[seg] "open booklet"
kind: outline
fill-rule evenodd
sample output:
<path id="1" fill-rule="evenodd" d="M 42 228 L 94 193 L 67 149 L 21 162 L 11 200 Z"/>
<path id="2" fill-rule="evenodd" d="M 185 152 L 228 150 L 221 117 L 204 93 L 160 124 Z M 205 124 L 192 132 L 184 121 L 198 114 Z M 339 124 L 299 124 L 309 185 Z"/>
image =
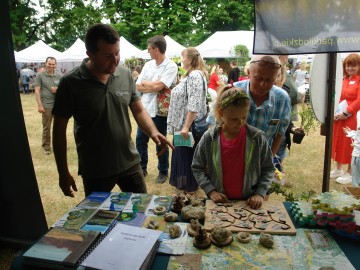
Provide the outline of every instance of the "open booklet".
<path id="1" fill-rule="evenodd" d="M 188 134 L 188 138 L 185 140 L 183 136 L 182 136 L 180 132 L 175 132 L 173 138 L 175 147 L 180 146 L 194 147 L 193 146 L 195 142 L 193 137 L 192 132 L 189 132 Z"/>

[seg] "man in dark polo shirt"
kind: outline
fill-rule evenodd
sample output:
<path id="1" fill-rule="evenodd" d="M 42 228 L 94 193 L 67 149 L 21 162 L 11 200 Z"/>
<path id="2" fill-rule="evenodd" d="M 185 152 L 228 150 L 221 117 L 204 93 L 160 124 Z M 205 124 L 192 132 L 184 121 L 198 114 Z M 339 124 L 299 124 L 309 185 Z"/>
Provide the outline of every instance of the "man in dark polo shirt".
<path id="1" fill-rule="evenodd" d="M 53 147 L 59 175 L 59 183 L 64 195 L 74 197 L 74 193 L 77 189 L 75 182 L 68 169 L 66 143 L 66 130 L 69 118 L 74 117 L 74 134 L 77 147 L 79 166 L 78 174 L 82 176 L 86 196 L 95 191 L 111 191 L 116 184 L 125 192 L 146 193 L 146 187 L 140 163 L 140 157 L 131 138 L 131 126 L 128 108 L 130 109 L 139 127 L 162 149 L 158 154 L 161 155 L 171 144 L 156 128 L 136 93 L 136 87 L 129 70 L 123 67 L 118 66 L 120 57 L 119 34 L 111 27 L 104 24 L 96 24 L 88 29 L 85 39 L 85 43 L 89 59 L 85 59 L 81 65 L 63 77 L 59 85 L 53 110 L 54 117 L 53 138 Z"/>

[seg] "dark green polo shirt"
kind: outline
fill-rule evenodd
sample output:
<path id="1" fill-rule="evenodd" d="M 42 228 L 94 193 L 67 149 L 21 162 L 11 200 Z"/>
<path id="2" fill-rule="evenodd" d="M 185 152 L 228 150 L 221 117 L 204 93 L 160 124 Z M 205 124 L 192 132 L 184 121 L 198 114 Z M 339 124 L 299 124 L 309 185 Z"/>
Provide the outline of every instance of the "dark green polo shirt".
<path id="1" fill-rule="evenodd" d="M 53 110 L 53 114 L 59 117 L 67 118 L 74 117 L 75 122 L 74 133 L 78 153 L 79 163 L 79 175 L 87 177 L 104 177 L 116 175 L 127 170 L 140 162 L 140 157 L 132 140 L 131 135 L 132 129 L 129 114 L 129 104 L 140 99 L 136 93 L 136 87 L 129 70 L 123 67 L 118 66 L 115 72 L 111 75 L 107 84 L 104 84 L 91 75 L 87 67 L 84 60 L 80 67 L 76 68 L 61 79 L 56 96 Z"/>
<path id="2" fill-rule="evenodd" d="M 60 79 L 61 79 L 61 74 L 55 70 L 53 75 L 49 74 L 48 74 L 45 69 L 43 72 L 37 73 L 35 80 L 34 85 L 40 87 L 40 94 L 41 102 L 44 108 L 52 108 L 54 104 L 54 102 L 55 94 L 51 92 L 51 87 L 56 86 L 54 87 L 58 87 Z"/>

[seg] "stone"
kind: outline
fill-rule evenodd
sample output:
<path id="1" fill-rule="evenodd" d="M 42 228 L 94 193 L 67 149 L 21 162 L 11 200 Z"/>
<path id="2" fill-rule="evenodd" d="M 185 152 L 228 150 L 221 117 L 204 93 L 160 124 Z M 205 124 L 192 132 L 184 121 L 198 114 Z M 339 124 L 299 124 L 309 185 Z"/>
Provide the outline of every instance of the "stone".
<path id="1" fill-rule="evenodd" d="M 190 205 L 187 205 L 181 209 L 181 213 L 184 220 L 188 220 L 193 219 L 203 220 L 205 216 L 205 209 L 202 207 L 194 207 Z"/>
<path id="2" fill-rule="evenodd" d="M 148 224 L 147 223 L 147 228 L 152 229 L 157 229 L 159 227 L 159 223 L 155 220 L 150 220 Z"/>
<path id="3" fill-rule="evenodd" d="M 168 222 L 173 222 L 178 221 L 178 214 L 177 214 L 173 212 L 169 212 L 164 215 L 164 220 Z"/>
<path id="4" fill-rule="evenodd" d="M 179 225 L 171 225 L 169 228 L 169 233 L 171 238 L 178 238 L 181 234 L 181 229 Z"/>
<path id="5" fill-rule="evenodd" d="M 200 226 L 197 231 L 195 235 L 193 240 L 193 244 L 196 248 L 201 249 L 206 249 L 210 247 L 211 245 L 211 241 L 209 236 L 204 227 Z"/>
<path id="6" fill-rule="evenodd" d="M 195 235 L 197 231 L 201 226 L 201 225 L 197 219 L 192 219 L 191 218 L 190 223 L 187 227 L 187 231 L 190 236 L 195 236 Z"/>
<path id="7" fill-rule="evenodd" d="M 237 238 L 239 242 L 244 243 L 248 243 L 250 242 L 252 237 L 250 233 L 246 232 L 240 232 L 237 234 Z"/>
<path id="8" fill-rule="evenodd" d="M 274 244 L 274 241 L 272 235 L 263 233 L 261 233 L 259 239 L 259 243 L 265 247 L 270 248 L 272 248 Z"/>
<path id="9" fill-rule="evenodd" d="M 227 246 L 231 244 L 233 240 L 232 233 L 231 231 L 225 228 L 219 227 L 220 228 L 216 228 L 211 232 L 211 236 L 210 237 L 213 244 L 217 246 L 222 247 Z"/>

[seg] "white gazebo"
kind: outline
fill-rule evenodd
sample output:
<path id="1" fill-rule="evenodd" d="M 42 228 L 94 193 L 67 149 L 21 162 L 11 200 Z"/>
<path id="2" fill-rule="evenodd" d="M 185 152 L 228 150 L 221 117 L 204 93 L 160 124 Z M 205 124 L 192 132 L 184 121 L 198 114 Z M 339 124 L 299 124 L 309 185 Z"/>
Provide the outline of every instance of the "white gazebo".
<path id="1" fill-rule="evenodd" d="M 61 53 L 43 42 L 41 39 L 34 44 L 25 49 L 20 51 L 15 54 L 15 61 L 21 63 L 36 63 L 45 62 L 46 58 L 50 56 L 54 57 L 57 59 L 60 57 Z"/>
<path id="2" fill-rule="evenodd" d="M 200 53 L 203 58 L 235 58 L 236 56 L 232 48 L 237 45 L 243 45 L 247 47 L 251 56 L 253 51 L 254 31 L 217 31 L 202 43 L 196 47 Z"/>
<path id="3" fill-rule="evenodd" d="M 170 36 L 167 35 L 163 38 L 165 38 L 167 45 L 167 47 L 165 55 L 170 58 L 179 57 L 181 56 L 181 52 L 187 47 L 185 47 L 170 37 Z M 150 59 L 150 56 L 147 50 L 147 48 L 140 53 L 136 55 L 137 58 L 148 59 Z"/>

